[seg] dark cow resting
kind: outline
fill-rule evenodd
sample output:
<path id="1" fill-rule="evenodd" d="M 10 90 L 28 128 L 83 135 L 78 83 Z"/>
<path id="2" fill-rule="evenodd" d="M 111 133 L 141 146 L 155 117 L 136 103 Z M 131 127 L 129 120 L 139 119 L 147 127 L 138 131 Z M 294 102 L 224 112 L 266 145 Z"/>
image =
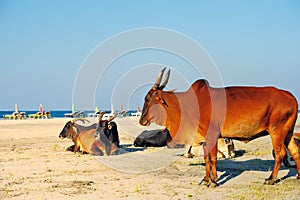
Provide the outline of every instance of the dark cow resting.
<path id="1" fill-rule="evenodd" d="M 106 124 L 104 131 L 103 129 L 105 135 L 111 143 L 117 146 L 118 147 L 120 147 L 119 143 L 120 143 L 117 127 L 117 124 L 114 122 L 108 122 L 107 126 Z"/>
<path id="2" fill-rule="evenodd" d="M 167 145 L 167 142 L 168 138 L 171 139 L 169 132 L 167 129 L 162 130 L 158 129 L 159 130 L 147 130 L 143 131 L 140 135 L 138 135 L 134 142 L 134 146 L 139 147 L 162 147 Z"/>
<path id="3" fill-rule="evenodd" d="M 144 131 L 139 135 L 138 135 L 133 143 L 135 147 L 161 147 L 168 146 L 168 148 L 183 148 L 186 146 L 183 144 L 177 144 L 173 141 L 169 132 L 167 129 L 161 130 L 162 129 L 158 129 L 156 130 L 148 130 Z M 230 139 L 226 138 L 223 143 L 219 141 L 218 144 L 219 144 L 218 148 L 218 158 L 230 158 L 234 157 L 234 148 L 233 141 Z M 192 145 L 188 150 L 183 156 L 190 158 L 194 157 L 195 156 L 192 152 L 191 154 Z"/>
<path id="4" fill-rule="evenodd" d="M 104 143 L 106 151 L 107 152 L 111 152 L 112 145 L 118 148 L 121 146 L 119 144 L 120 142 L 117 128 L 117 124 L 114 122 L 102 121 L 104 122 L 100 123 L 96 130 L 95 134 L 95 138 L 100 141 Z"/>
<path id="5" fill-rule="evenodd" d="M 162 129 L 158 129 L 156 130 L 147 130 L 143 131 L 140 135 L 137 136 L 134 142 L 134 146 L 139 147 L 160 147 L 167 146 L 170 148 L 182 148 L 186 145 L 182 145 L 176 144 L 172 141 L 172 139 L 168 130 L 166 129 L 160 130 Z"/>

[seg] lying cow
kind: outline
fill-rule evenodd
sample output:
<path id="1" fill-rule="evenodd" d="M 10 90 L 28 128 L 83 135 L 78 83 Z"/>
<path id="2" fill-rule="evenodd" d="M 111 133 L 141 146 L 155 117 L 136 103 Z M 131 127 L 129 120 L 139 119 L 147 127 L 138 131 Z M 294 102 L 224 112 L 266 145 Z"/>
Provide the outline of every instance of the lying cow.
<path id="1" fill-rule="evenodd" d="M 162 130 L 158 129 L 159 130 L 146 130 L 136 137 L 133 144 L 137 147 L 160 147 L 167 146 L 173 148 L 182 148 L 185 146 L 183 145 L 175 144 L 171 137 L 169 132 L 166 128 Z M 229 139 L 219 138 L 218 141 L 218 152 L 217 156 L 219 159 L 224 158 L 231 158 L 235 157 L 233 140 Z M 188 146 L 185 153 L 182 155 L 189 158 L 191 158 L 200 154 L 200 149 L 197 147 Z"/>
<path id="2" fill-rule="evenodd" d="M 101 128 L 103 130 L 104 134 L 112 144 L 117 145 L 115 146 L 120 147 L 119 135 L 118 134 L 117 124 L 115 122 L 111 121 L 113 119 L 111 118 L 108 120 L 99 120 L 99 128 Z M 99 138 L 100 135 L 96 131 L 95 136 L 97 138 Z"/>
<path id="3" fill-rule="evenodd" d="M 75 123 L 78 121 L 82 121 L 83 123 L 87 122 L 90 123 L 90 121 L 86 119 L 82 118 L 77 118 L 79 119 L 74 119 L 70 121 L 67 122 L 63 128 L 60 134 L 59 133 L 59 138 L 64 139 L 62 138 L 67 138 L 72 140 L 74 143 L 75 144 L 78 133 L 83 132 L 81 131 L 95 129 L 97 128 L 97 123 L 95 123 L 89 126 L 83 126 L 79 124 Z M 71 145 L 73 146 L 71 146 L 66 149 L 73 152 L 74 150 L 75 145 Z"/>
<path id="4" fill-rule="evenodd" d="M 172 140 L 168 130 L 166 129 L 162 130 L 158 129 L 159 130 L 147 130 L 143 131 L 140 135 L 138 135 L 134 141 L 134 146 L 139 147 L 160 147 L 167 146 L 170 141 Z"/>
<path id="5" fill-rule="evenodd" d="M 115 122 L 111 122 L 116 116 L 112 117 L 107 120 L 102 120 L 104 113 L 100 113 L 99 118 L 98 125 L 97 123 L 86 127 L 75 123 L 76 121 L 89 122 L 87 119 L 75 119 L 68 122 L 66 124 L 58 137 L 63 138 L 67 138 L 72 139 L 75 145 L 68 148 L 68 149 L 73 150 L 75 154 L 79 150 L 88 153 L 96 155 L 108 155 L 115 154 L 119 146 L 118 132 L 117 131 Z M 114 130 L 113 137 L 108 136 Z M 108 124 L 112 123 L 112 125 Z"/>

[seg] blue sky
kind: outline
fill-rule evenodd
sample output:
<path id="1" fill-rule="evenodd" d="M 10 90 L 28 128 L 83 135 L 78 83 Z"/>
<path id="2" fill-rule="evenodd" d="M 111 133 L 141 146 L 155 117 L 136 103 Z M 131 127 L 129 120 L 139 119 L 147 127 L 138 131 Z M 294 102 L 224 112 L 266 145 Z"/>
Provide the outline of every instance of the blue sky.
<path id="1" fill-rule="evenodd" d="M 300 84 L 299 80 L 300 68 L 300 5 L 299 1 L 214 1 L 82 1 L 27 1 L 1 0 L 0 5 L 0 81 L 0 110 L 12 110 L 17 102 L 20 109 L 37 109 L 41 102 L 46 109 L 52 110 L 59 109 L 70 109 L 72 104 L 73 86 L 80 67 L 91 51 L 108 38 L 121 32 L 133 29 L 147 27 L 160 27 L 180 32 L 188 36 L 204 47 L 220 71 L 224 85 L 273 85 L 291 91 L 300 101 Z M 131 97 L 120 97 L 118 102 L 124 100 L 125 107 L 135 108 L 143 102 L 143 91 L 138 91 Z M 104 109 L 110 108 L 110 96 L 95 95 L 95 104 Z M 97 88 L 106 88 L 105 84 L 116 84 L 108 80 L 102 85 L 98 85 Z M 194 76 L 186 75 L 186 79 L 191 82 L 195 80 Z M 187 88 L 177 88 L 183 90 Z"/>

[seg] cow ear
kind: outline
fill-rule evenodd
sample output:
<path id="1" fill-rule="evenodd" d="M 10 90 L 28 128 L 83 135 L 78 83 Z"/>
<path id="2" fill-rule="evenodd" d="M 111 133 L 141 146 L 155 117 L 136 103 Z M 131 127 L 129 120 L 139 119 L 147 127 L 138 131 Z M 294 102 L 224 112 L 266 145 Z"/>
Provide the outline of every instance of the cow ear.
<path id="1" fill-rule="evenodd" d="M 69 128 L 73 125 L 75 124 L 72 122 L 67 124 L 67 128 Z"/>

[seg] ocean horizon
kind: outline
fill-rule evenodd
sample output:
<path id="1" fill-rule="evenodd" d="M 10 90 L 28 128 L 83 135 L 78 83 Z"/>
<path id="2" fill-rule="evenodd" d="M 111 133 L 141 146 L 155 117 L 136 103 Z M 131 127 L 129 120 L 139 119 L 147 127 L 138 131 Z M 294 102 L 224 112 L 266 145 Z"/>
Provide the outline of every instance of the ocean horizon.
<path id="1" fill-rule="evenodd" d="M 51 117 L 52 118 L 65 118 L 64 114 L 68 113 L 72 113 L 72 111 L 70 110 L 52 110 L 54 111 L 50 111 Z M 11 115 L 14 111 L 12 110 L 10 111 L 0 111 L 0 120 L 2 120 L 5 118 L 2 116 L 7 115 Z M 27 116 L 31 114 L 35 114 L 39 111 L 33 110 L 21 110 L 18 112 L 25 112 L 26 116 Z M 88 117 L 86 116 L 90 113 L 94 113 L 96 111 L 91 110 L 89 111 L 83 111 L 84 113 L 84 117 Z M 135 110 L 129 110 L 128 112 L 130 116 L 132 114 L 130 113 L 134 113 L 137 111 Z M 110 113 L 112 111 L 108 110 L 102 110 L 106 113 Z M 298 110 L 298 114 L 300 114 L 300 110 Z M 116 112 L 119 112 L 119 110 L 116 110 Z"/>
<path id="2" fill-rule="evenodd" d="M 64 114 L 68 113 L 72 113 L 72 111 L 70 110 L 52 110 L 54 111 L 49 111 L 51 115 L 51 118 L 65 118 Z M 0 120 L 2 120 L 5 118 L 2 116 L 6 115 L 10 115 L 15 111 L 13 110 L 9 110 L 11 111 L 5 110 L 7 111 L 0 111 Z M 35 110 L 19 110 L 19 112 L 25 112 L 26 116 L 27 116 L 31 114 L 35 114 L 39 111 Z M 83 111 L 84 113 L 84 117 L 85 117 L 90 113 L 95 113 L 95 111 L 93 110 L 86 110 L 88 111 Z M 136 112 L 136 110 L 128 110 L 129 114 L 132 113 Z M 110 113 L 112 111 L 108 110 L 102 110 L 106 113 Z M 119 110 L 116 110 L 116 112 L 119 112 Z"/>

